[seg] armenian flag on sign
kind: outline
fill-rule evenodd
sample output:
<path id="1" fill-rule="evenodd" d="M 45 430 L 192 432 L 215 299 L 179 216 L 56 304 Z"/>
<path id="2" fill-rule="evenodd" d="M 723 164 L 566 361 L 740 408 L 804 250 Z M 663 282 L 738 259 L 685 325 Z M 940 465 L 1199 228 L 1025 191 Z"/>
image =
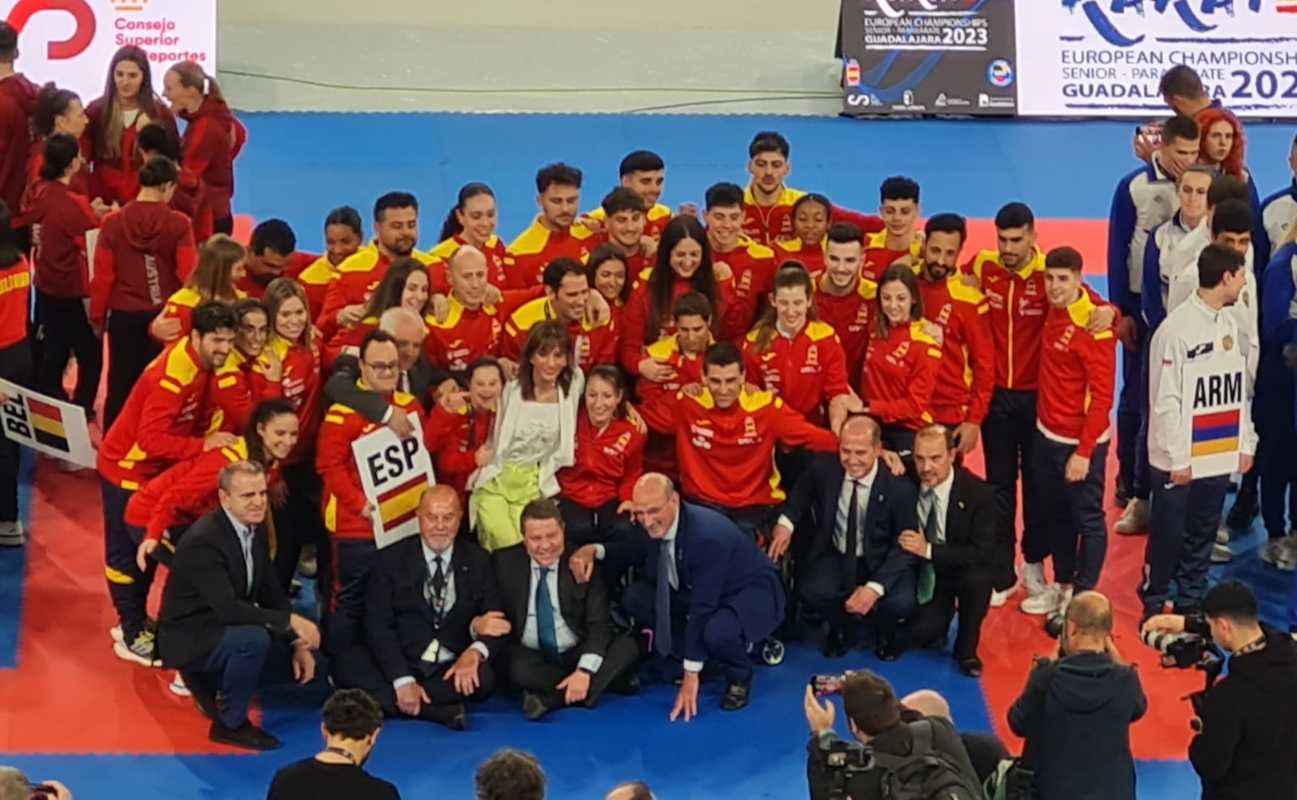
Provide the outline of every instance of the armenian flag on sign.
<path id="1" fill-rule="evenodd" d="M 55 406 L 28 396 L 26 402 L 34 432 L 34 439 L 41 444 L 67 453 L 71 450 L 64 425 L 62 411 Z"/>
<path id="2" fill-rule="evenodd" d="M 1192 421 L 1191 456 L 1196 457 L 1208 456 L 1238 451 L 1239 447 L 1239 436 L 1241 416 L 1241 409 L 1194 414 Z"/>
<path id="3" fill-rule="evenodd" d="M 378 498 L 380 517 L 384 531 L 391 531 L 415 517 L 419 506 L 420 499 L 428 484 L 427 476 L 419 473 L 402 483 L 380 494 Z"/>

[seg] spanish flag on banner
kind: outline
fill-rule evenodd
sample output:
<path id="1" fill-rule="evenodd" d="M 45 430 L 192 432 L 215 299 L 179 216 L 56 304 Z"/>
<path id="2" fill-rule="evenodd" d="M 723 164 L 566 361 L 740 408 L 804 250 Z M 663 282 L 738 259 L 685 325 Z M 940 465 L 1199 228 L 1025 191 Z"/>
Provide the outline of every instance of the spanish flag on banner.
<path id="1" fill-rule="evenodd" d="M 37 442 L 64 452 L 71 452 L 61 410 L 57 407 L 28 396 L 26 401 L 34 431 L 34 437 Z"/>
<path id="2" fill-rule="evenodd" d="M 384 531 L 391 531 L 416 516 L 421 497 L 428 484 L 427 477 L 421 473 L 415 475 L 409 480 L 386 491 L 379 496 L 379 512 Z"/>

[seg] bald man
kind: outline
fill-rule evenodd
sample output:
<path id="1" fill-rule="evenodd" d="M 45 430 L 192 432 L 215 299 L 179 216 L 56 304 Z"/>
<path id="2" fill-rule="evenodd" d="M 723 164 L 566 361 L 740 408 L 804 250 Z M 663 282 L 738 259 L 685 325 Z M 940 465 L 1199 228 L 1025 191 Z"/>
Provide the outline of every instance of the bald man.
<path id="1" fill-rule="evenodd" d="M 1065 800 L 1102 797 L 1106 800 L 1135 800 L 1135 770 L 1130 747 L 1129 727 L 1148 710 L 1137 671 L 1122 662 L 1112 639 L 1113 617 L 1109 600 L 1098 592 L 1089 591 L 1074 595 L 1066 610 L 1057 660 L 1038 660 L 1025 689 L 1007 713 L 1011 731 L 1027 739 L 1026 747 L 1033 753 L 1035 797 Z"/>
<path id="2" fill-rule="evenodd" d="M 497 653 L 502 653 L 510 626 L 504 616 L 490 557 L 473 539 L 457 539 L 464 513 L 458 493 L 449 484 L 429 487 L 421 497 L 418 513 L 420 533 L 380 549 L 369 577 L 364 623 L 364 644 L 345 651 L 338 658 L 335 679 L 339 687 L 365 689 L 379 701 L 386 713 L 437 722 L 453 730 L 462 730 L 466 723 L 465 700 L 481 701 L 492 693 L 495 682 L 492 660 Z"/>
<path id="3" fill-rule="evenodd" d="M 783 620 L 785 600 L 780 575 L 758 546 L 724 515 L 705 507 L 682 501 L 669 478 L 659 473 L 647 473 L 636 482 L 632 497 L 633 514 L 644 534 L 625 541 L 583 546 L 572 553 L 571 567 L 579 582 L 589 581 L 594 559 L 614 558 L 617 563 L 636 566 L 639 577 L 624 593 L 623 606 L 640 627 L 653 632 L 653 651 L 661 657 L 683 660 L 684 673 L 670 717 L 687 721 L 696 715 L 701 672 L 708 660 L 717 663 L 729 683 L 721 706 L 723 710 L 738 710 L 748 705 L 753 671 L 748 646 L 763 642 Z"/>

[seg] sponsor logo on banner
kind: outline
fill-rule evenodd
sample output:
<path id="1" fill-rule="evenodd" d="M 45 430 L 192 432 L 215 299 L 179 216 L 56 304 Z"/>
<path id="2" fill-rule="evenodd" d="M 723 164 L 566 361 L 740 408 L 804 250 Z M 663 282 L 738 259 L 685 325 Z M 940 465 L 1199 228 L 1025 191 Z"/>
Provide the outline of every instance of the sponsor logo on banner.
<path id="1" fill-rule="evenodd" d="M 1241 116 L 1297 118 L 1297 3 L 1292 0 L 1016 0 L 1018 99 L 1023 114 L 1059 116 L 1164 116 L 1167 110 L 1157 90 L 1161 75 L 1172 66 L 1184 64 L 1195 68 L 1211 96 Z"/>
<path id="2" fill-rule="evenodd" d="M 435 484 L 435 478 L 417 419 L 411 416 L 415 431 L 411 437 L 402 440 L 390 428 L 382 427 L 355 440 L 352 445 L 353 454 L 366 498 L 372 510 L 371 518 L 376 544 L 380 548 L 419 532 L 417 512 L 421 496 L 428 486 Z"/>
<path id="3" fill-rule="evenodd" d="M 87 102 L 103 92 L 103 72 L 115 51 L 125 45 L 138 45 L 147 52 L 156 89 L 160 94 L 166 67 L 183 60 L 197 61 L 210 74 L 216 73 L 216 0 L 0 0 L 0 16 L 21 32 L 23 71 L 77 92 Z"/>
<path id="4" fill-rule="evenodd" d="M 1013 83 L 1014 75 L 1012 66 L 1008 60 L 1002 58 L 991 61 L 987 68 L 987 81 L 998 88 L 1004 88 L 1009 86 Z"/>

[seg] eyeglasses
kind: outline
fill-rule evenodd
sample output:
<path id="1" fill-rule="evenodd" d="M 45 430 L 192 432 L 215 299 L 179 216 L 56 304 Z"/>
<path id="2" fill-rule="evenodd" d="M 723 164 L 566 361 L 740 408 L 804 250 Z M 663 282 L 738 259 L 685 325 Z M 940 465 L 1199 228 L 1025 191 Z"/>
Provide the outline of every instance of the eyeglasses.
<path id="1" fill-rule="evenodd" d="M 379 374 L 389 374 L 397 372 L 399 368 L 399 362 L 364 362 L 367 367 Z"/>

